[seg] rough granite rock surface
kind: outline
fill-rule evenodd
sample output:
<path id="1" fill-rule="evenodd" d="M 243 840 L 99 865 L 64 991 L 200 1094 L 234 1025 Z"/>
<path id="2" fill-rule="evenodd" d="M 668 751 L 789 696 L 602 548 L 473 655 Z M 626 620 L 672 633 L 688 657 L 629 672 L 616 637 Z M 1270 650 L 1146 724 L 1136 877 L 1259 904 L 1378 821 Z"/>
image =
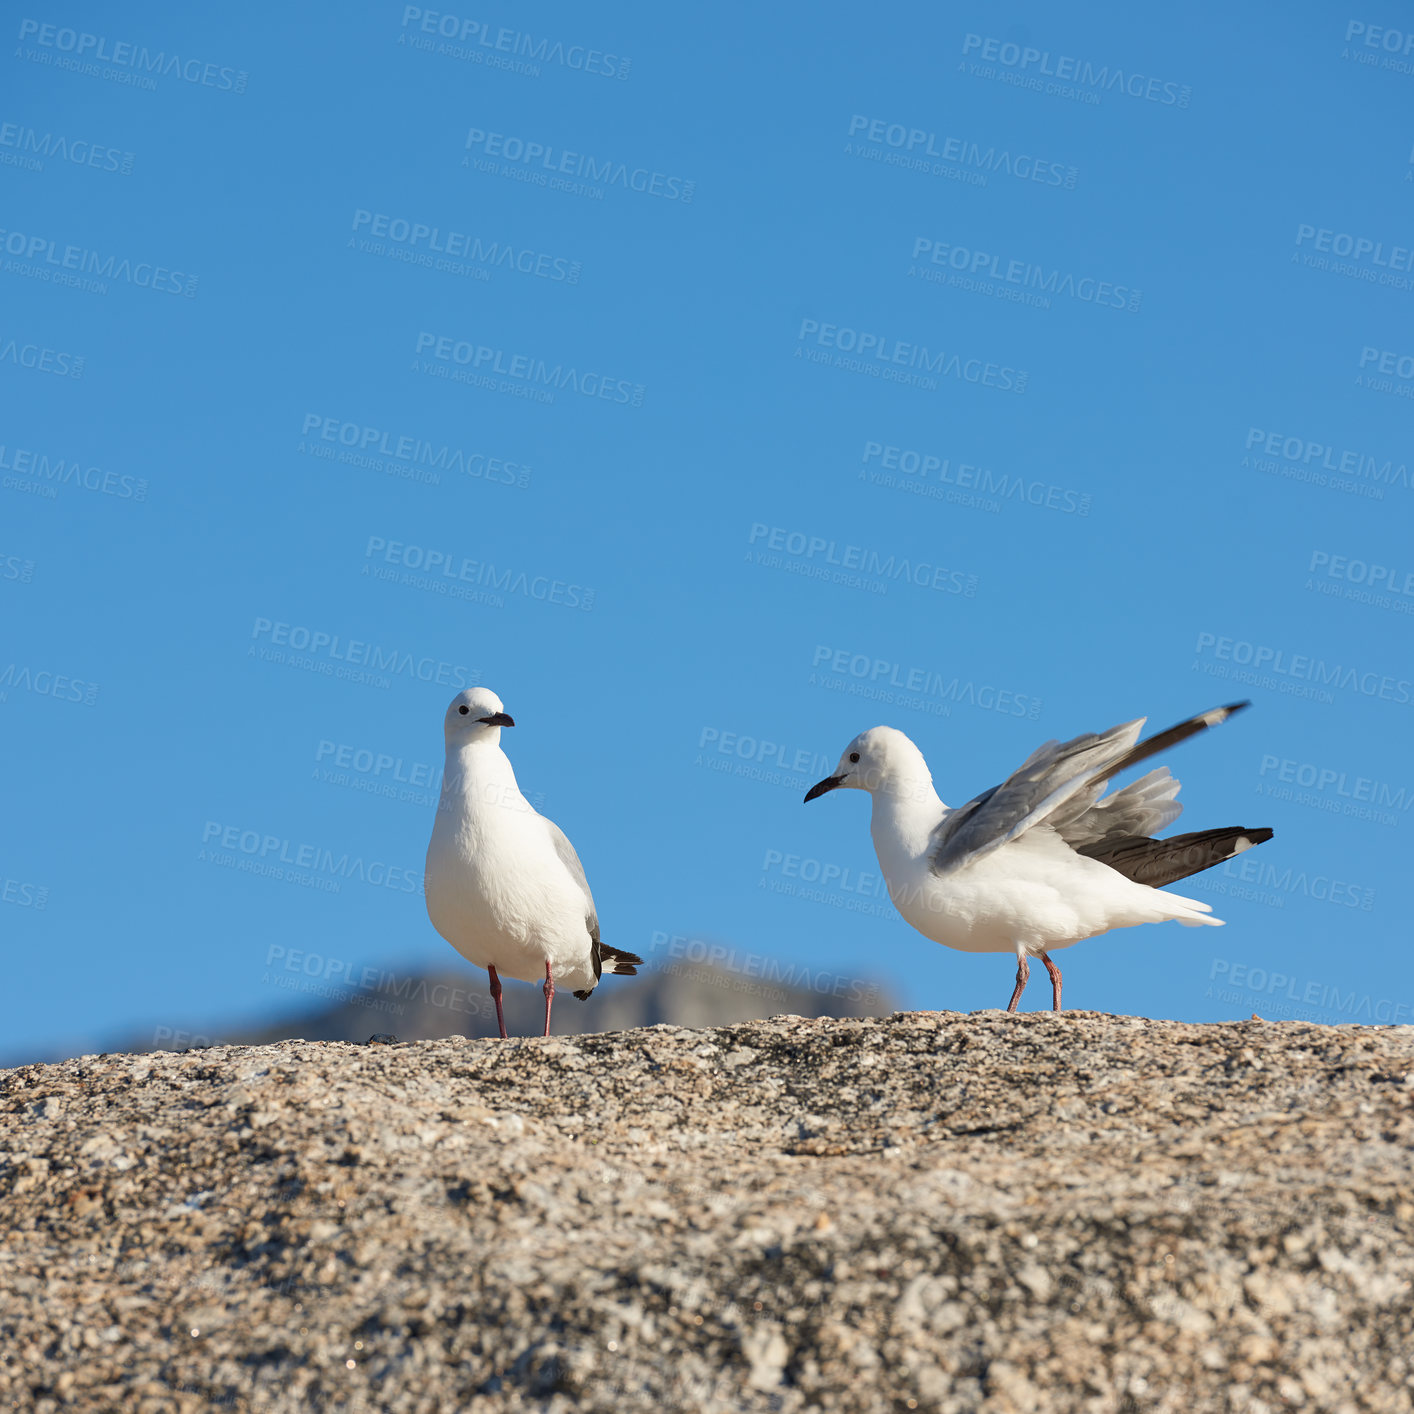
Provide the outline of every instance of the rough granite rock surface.
<path id="1" fill-rule="evenodd" d="M 0 1407 L 43 1410 L 692 1411 L 1409 1411 L 1414 1409 L 1414 1029 L 1262 1023 L 1194 1025 L 1097 1014 L 902 1013 L 880 1020 L 775 1019 L 707 1030 L 666 1027 L 564 1038 L 358 1046 L 313 1042 L 79 1059 L 0 1075 Z"/>

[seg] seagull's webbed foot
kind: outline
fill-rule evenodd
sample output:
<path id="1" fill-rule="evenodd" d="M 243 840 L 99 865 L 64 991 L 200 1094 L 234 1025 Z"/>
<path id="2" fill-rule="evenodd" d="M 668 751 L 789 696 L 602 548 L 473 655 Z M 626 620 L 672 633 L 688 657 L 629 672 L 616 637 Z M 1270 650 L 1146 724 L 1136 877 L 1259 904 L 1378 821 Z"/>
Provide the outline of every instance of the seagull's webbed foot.
<path id="1" fill-rule="evenodd" d="M 545 1010 L 544 1035 L 548 1036 L 550 1032 L 551 1011 L 555 989 L 551 972 L 551 963 L 547 960 L 545 966 L 545 980 L 542 986 L 545 1002 Z"/>
<path id="2" fill-rule="evenodd" d="M 495 1004 L 500 1036 L 501 1039 L 507 1039 L 508 1035 L 504 1019 L 502 1004 L 502 988 L 495 966 L 488 966 L 490 992 Z"/>
<path id="3" fill-rule="evenodd" d="M 1062 993 L 1062 975 L 1058 967 L 1052 962 L 1047 953 L 1042 952 L 1041 957 L 1050 977 L 1053 987 L 1053 1011 L 1059 1013 L 1062 1009 L 1061 997 Z"/>
<path id="4" fill-rule="evenodd" d="M 1015 987 L 1007 1009 L 1010 1014 L 1016 1012 L 1018 1004 L 1027 984 L 1029 977 L 1029 967 L 1024 951 L 1018 951 L 1018 964 Z"/>

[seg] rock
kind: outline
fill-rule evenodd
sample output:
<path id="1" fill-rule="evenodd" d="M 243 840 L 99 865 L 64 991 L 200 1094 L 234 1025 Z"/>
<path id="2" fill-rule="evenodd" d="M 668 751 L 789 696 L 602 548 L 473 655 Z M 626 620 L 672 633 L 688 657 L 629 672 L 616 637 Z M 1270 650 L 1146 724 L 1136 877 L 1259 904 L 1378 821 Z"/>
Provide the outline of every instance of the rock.
<path id="1" fill-rule="evenodd" d="M 595 1035 L 365 1044 L 299 1041 L 176 1054 L 108 1055 L 0 1072 L 0 1321 L 11 1356 L 0 1363 L 0 1406 L 44 1409 L 477 1410 L 987 1411 L 1414 1410 L 1414 1116 L 1409 1103 L 1414 1037 L 1409 1030 L 1272 1024 L 1190 1025 L 1094 1015 L 983 1013 L 835 1020 L 783 1016 L 700 1031 L 671 1025 Z"/>

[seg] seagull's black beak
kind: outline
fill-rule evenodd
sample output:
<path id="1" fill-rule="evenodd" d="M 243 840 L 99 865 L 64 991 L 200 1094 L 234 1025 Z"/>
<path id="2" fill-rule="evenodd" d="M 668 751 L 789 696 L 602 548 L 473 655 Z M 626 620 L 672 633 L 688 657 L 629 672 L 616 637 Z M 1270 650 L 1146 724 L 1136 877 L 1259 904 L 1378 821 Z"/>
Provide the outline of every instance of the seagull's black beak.
<path id="1" fill-rule="evenodd" d="M 498 712 L 489 716 L 479 718 L 478 721 L 484 724 L 499 727 L 513 727 L 515 723 L 512 717 L 504 712 Z"/>
<path id="2" fill-rule="evenodd" d="M 844 774 L 825 778 L 812 786 L 805 796 L 803 803 L 807 803 L 840 786 L 845 778 Z"/>

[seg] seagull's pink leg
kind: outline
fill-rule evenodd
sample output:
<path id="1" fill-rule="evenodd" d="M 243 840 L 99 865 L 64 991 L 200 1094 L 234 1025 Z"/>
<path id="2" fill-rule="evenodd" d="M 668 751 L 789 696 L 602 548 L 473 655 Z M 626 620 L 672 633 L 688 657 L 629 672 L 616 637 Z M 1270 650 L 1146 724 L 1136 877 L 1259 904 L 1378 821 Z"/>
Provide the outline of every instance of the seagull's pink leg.
<path id="1" fill-rule="evenodd" d="M 1062 976 L 1060 971 L 1045 952 L 1042 952 L 1041 957 L 1051 978 L 1053 989 L 1053 1011 L 1057 1012 L 1061 1011 Z"/>
<path id="2" fill-rule="evenodd" d="M 542 986 L 542 990 L 545 998 L 545 1014 L 544 1035 L 548 1036 L 550 1032 L 551 1009 L 555 990 L 548 959 L 545 965 L 545 980 Z"/>
<path id="3" fill-rule="evenodd" d="M 488 966 L 490 982 L 490 993 L 495 1003 L 499 1029 L 500 1037 L 505 1040 L 508 1035 L 505 1024 L 502 1007 L 502 988 L 495 966 Z"/>
<path id="4" fill-rule="evenodd" d="M 1008 1012 L 1015 1012 L 1028 981 L 1029 975 L 1029 966 L 1024 952 L 1018 951 L 1018 965 L 1015 988 L 1008 1006 Z"/>

